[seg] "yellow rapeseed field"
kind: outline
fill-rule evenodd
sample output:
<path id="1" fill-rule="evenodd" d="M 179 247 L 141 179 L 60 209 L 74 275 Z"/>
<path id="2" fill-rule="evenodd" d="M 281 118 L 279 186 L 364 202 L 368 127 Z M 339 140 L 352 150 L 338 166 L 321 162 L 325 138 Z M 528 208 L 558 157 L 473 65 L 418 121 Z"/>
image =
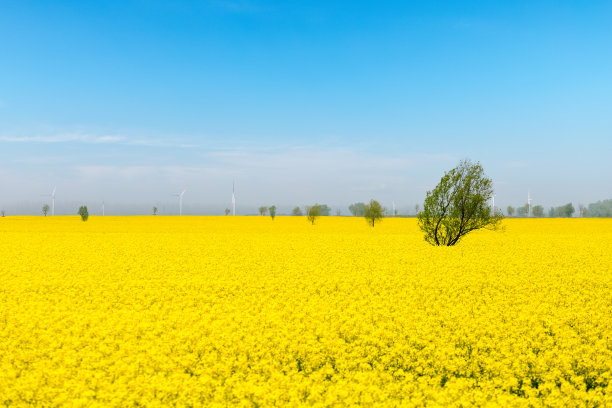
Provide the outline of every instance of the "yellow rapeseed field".
<path id="1" fill-rule="evenodd" d="M 505 220 L 505 232 L 473 232 L 457 247 L 432 247 L 425 243 L 414 219 L 387 219 L 373 229 L 361 218 L 323 217 L 313 227 L 302 217 L 229 217 L 90 217 L 89 221 L 58 217 L 0 217 L 0 403 L 9 406 L 88 406 L 111 407 L 146 406 L 414 406 L 491 406 L 612 407 L 612 220 L 576 219 Z"/>

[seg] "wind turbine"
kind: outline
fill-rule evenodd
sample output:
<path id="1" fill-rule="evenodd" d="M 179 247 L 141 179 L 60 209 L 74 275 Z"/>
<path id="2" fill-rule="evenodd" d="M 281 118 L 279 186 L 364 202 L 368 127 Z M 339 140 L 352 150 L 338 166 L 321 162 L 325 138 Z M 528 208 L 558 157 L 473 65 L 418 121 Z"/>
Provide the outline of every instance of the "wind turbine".
<path id="1" fill-rule="evenodd" d="M 176 194 L 172 194 L 170 195 L 178 197 L 179 201 L 179 215 L 183 216 L 182 215 L 182 204 L 183 196 L 186 190 L 184 190 L 180 193 Z"/>
<path id="2" fill-rule="evenodd" d="M 232 198 L 232 204 L 233 216 L 235 216 L 235 184 L 233 181 Z"/>
<path id="3" fill-rule="evenodd" d="M 106 215 L 105 214 L 105 204 L 103 199 L 102 204 L 102 216 Z"/>
<path id="4" fill-rule="evenodd" d="M 528 215 L 527 213 L 528 217 L 531 213 L 531 201 L 532 201 L 530 197 L 530 192 L 528 189 L 528 201 L 527 199 L 528 205 Z"/>
<path id="5" fill-rule="evenodd" d="M 52 215 L 54 215 L 55 203 L 55 199 L 56 187 L 54 187 L 52 193 L 49 195 L 42 195 L 46 197 L 51 197 L 52 201 Z"/>
<path id="6" fill-rule="evenodd" d="M 492 215 L 495 215 L 495 195 L 492 195 Z"/>

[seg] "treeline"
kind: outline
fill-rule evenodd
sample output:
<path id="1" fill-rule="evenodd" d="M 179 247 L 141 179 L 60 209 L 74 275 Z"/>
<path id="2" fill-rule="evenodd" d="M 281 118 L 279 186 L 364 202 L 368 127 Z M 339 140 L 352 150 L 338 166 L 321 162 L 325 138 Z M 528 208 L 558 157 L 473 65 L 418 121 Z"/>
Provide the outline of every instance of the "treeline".
<path id="1" fill-rule="evenodd" d="M 332 208 L 325 204 L 317 204 L 302 207 L 298 206 L 294 207 L 290 214 L 294 216 L 302 216 L 306 215 L 315 207 L 317 212 L 317 216 L 331 216 L 332 214 Z M 372 203 L 357 202 L 350 205 L 348 208 L 352 216 L 359 217 L 366 217 L 368 212 L 372 205 Z M 274 218 L 274 214 L 276 214 L 276 206 L 261 206 L 258 210 L 259 214 L 263 216 L 269 213 Z M 398 212 L 396 208 L 391 211 L 381 206 L 382 213 L 386 216 L 398 216 Z M 336 209 L 333 214 L 334 215 L 339 216 L 343 215 L 341 209 Z M 229 216 L 230 211 L 228 207 L 224 213 Z M 416 205 L 415 207 L 418 214 L 420 206 Z M 379 206 L 378 202 L 375 203 Z"/>
<path id="2" fill-rule="evenodd" d="M 581 217 L 612 217 L 612 199 L 609 199 L 589 204 L 588 207 L 580 204 L 576 208 L 573 203 L 569 203 L 555 207 L 551 207 L 547 209 L 541 205 L 535 205 L 531 206 L 527 203 L 521 206 L 508 206 L 505 213 L 510 217 L 572 217 L 576 216 Z M 367 204 L 363 202 L 356 202 L 348 206 L 351 215 L 357 217 L 363 217 L 367 207 Z M 327 204 L 316 204 L 320 211 L 320 216 L 328 216 L 332 215 L 332 210 Z M 302 208 L 297 206 L 292 210 L 291 214 L 295 216 L 304 216 L 307 212 L 307 207 Z M 384 209 L 385 215 L 398 216 L 398 210 L 390 211 Z M 271 207 L 260 207 L 259 211 L 261 215 L 265 215 L 268 208 L 277 208 L 273 206 Z M 414 207 L 417 215 L 420 211 L 420 207 L 418 204 Z M 336 210 L 334 215 L 342 215 L 341 210 Z M 229 208 L 225 213 L 229 215 Z"/>
<path id="3" fill-rule="evenodd" d="M 365 217 L 369 204 L 362 202 L 357 202 L 352 204 L 348 207 L 352 216 L 359 217 Z M 313 204 L 318 208 L 319 216 L 328 216 L 332 215 L 332 210 L 327 204 Z M 296 216 L 300 216 L 307 215 L 311 206 L 301 207 L 297 206 L 292 209 L 291 215 Z M 381 207 L 384 214 L 398 216 L 398 212 L 395 208 L 392 212 L 383 207 Z M 271 207 L 262 206 L 259 209 L 259 215 L 266 215 L 266 213 Z M 333 214 L 337 216 L 342 216 L 342 211 L 338 209 Z M 417 213 L 420 208 L 418 204 L 416 207 Z M 229 209 L 226 210 L 226 215 L 229 215 Z"/>
<path id="4" fill-rule="evenodd" d="M 315 204 L 312 206 L 305 206 L 303 210 L 298 206 L 294 207 L 290 215 L 297 216 L 303 216 L 304 214 L 309 212 L 309 209 L 316 206 L 318 212 L 318 216 L 330 216 L 332 210 L 328 205 L 324 204 Z M 268 212 L 273 219 L 276 215 L 276 211 L 277 207 L 274 205 L 270 206 L 263 206 L 259 207 L 258 211 L 261 216 L 265 216 Z M 228 207 L 225 211 L 225 215 L 230 215 L 230 210 Z M 335 215 L 341 215 L 339 209 Z"/>
<path id="5" fill-rule="evenodd" d="M 551 217 L 573 217 L 576 210 L 571 202 L 564 205 L 556 207 L 552 207 L 546 211 L 544 207 L 540 205 L 530 206 L 528 204 L 515 208 L 512 206 L 507 206 L 506 212 L 509 217 L 517 216 L 518 217 L 526 217 L 530 216 L 537 217 L 542 217 L 546 216 Z M 580 206 L 581 216 L 585 216 L 585 212 L 583 206 Z"/>
<path id="6" fill-rule="evenodd" d="M 294 216 L 299 216 L 306 215 L 309 222 L 313 225 L 318 218 L 322 216 L 329 216 L 331 213 L 331 208 L 324 204 L 315 203 L 304 207 L 304 211 L 298 206 L 293 209 L 292 214 Z M 372 199 L 368 204 L 364 204 L 361 215 L 367 220 L 368 224 L 374 227 L 376 223 L 381 221 L 385 215 L 386 209 L 376 200 Z M 263 206 L 259 207 L 259 213 L 262 217 L 268 212 L 273 221 L 276 216 L 276 205 L 271 206 Z M 336 214 L 337 216 L 341 215 L 341 211 L 337 210 Z M 229 209 L 226 210 L 226 215 L 229 215 Z"/>
<path id="7" fill-rule="evenodd" d="M 555 207 L 551 207 L 547 210 L 542 206 L 538 204 L 530 207 L 528 203 L 518 207 L 508 206 L 506 212 L 509 217 L 517 216 L 518 217 L 526 217 L 530 216 L 537 217 L 542 217 L 546 216 L 551 217 L 572 217 L 575 215 L 579 217 L 612 217 L 612 199 L 609 199 L 589 204 L 587 208 L 584 204 L 579 204 L 577 210 L 571 202 L 564 205 Z"/>
<path id="8" fill-rule="evenodd" d="M 612 217 L 612 198 L 607 200 L 599 201 L 598 202 L 589 204 L 587 211 L 587 216 L 592 217 Z"/>
<path id="9" fill-rule="evenodd" d="M 298 206 L 296 206 L 292 211 L 292 215 L 295 216 L 300 216 L 304 215 L 304 213 L 308 214 L 310 209 L 313 207 L 316 207 L 319 216 L 330 216 L 331 214 L 331 209 L 328 205 L 324 204 L 315 204 L 312 206 L 306 206 L 303 213 L 302 209 Z M 339 213 L 336 215 L 340 215 Z"/>
<path id="10" fill-rule="evenodd" d="M 363 217 L 367 210 L 368 204 L 361 202 L 357 202 L 352 204 L 348 206 L 350 213 L 354 216 L 359 217 Z M 385 215 L 398 216 L 398 210 L 394 208 L 389 212 L 388 209 L 384 208 Z M 419 207 L 417 204 L 416 208 L 417 214 Z"/>

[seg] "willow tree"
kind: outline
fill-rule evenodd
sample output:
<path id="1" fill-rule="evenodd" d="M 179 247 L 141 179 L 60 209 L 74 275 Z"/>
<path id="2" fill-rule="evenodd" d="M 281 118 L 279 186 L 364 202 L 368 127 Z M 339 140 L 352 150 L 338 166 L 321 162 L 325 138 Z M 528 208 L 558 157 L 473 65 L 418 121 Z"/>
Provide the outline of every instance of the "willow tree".
<path id="1" fill-rule="evenodd" d="M 457 244 L 464 236 L 473 231 L 480 229 L 498 230 L 503 218 L 501 211 L 494 212 L 488 204 L 493 194 L 492 180 L 486 176 L 480 163 L 473 163 L 469 160 L 462 160 L 457 167 L 445 173 L 440 182 L 433 190 L 427 192 L 423 210 L 418 216 L 419 227 L 425 234 L 425 240 L 432 245 L 443 246 L 451 246 Z"/>

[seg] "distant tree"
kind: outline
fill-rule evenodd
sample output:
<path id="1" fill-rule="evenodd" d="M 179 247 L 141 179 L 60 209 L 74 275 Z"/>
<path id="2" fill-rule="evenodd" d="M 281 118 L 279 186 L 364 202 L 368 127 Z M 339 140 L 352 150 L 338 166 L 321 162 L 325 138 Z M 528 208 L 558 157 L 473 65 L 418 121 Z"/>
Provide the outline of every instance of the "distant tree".
<path id="1" fill-rule="evenodd" d="M 581 217 L 586 217 L 587 213 L 587 208 L 582 204 L 581 204 L 578 205 L 580 218 Z"/>
<path id="2" fill-rule="evenodd" d="M 364 216 L 365 207 L 365 203 L 361 202 L 357 202 L 350 205 L 349 206 L 349 210 L 353 216 L 361 217 Z"/>
<path id="3" fill-rule="evenodd" d="M 261 206 L 260 208 L 259 206 L 259 212 L 261 216 L 264 216 L 268 210 L 269 209 L 265 206 Z"/>
<path id="4" fill-rule="evenodd" d="M 276 207 L 277 206 L 273 205 L 268 208 L 269 214 L 273 221 L 276 216 Z"/>
<path id="5" fill-rule="evenodd" d="M 534 217 L 542 217 L 544 214 L 544 209 L 541 205 L 537 205 L 532 207 L 532 213 Z"/>
<path id="6" fill-rule="evenodd" d="M 309 221 L 313 226 L 315 222 L 321 215 L 321 206 L 318 204 L 314 204 L 314 205 L 306 207 L 306 213 L 308 221 Z"/>
<path id="7" fill-rule="evenodd" d="M 342 212 L 341 209 L 337 209 L 335 215 L 337 216 L 341 216 Z"/>
<path id="8" fill-rule="evenodd" d="M 378 201 L 372 199 L 365 207 L 364 216 L 369 225 L 374 227 L 376 222 L 380 222 L 384 216 L 384 212 L 385 210 Z"/>
<path id="9" fill-rule="evenodd" d="M 394 209 L 393 212 L 393 216 L 396 217 L 398 216 L 398 209 Z"/>
<path id="10" fill-rule="evenodd" d="M 530 216 L 531 214 L 529 213 L 530 209 L 530 207 L 529 203 L 525 203 L 523 207 L 524 208 L 524 212 L 526 216 Z"/>
<path id="11" fill-rule="evenodd" d="M 227 217 L 230 213 L 232 211 L 228 208 L 226 208 L 225 210 L 225 214 Z"/>
<path id="12" fill-rule="evenodd" d="M 418 216 L 420 212 L 420 206 L 421 205 L 417 204 L 415 206 L 415 214 Z"/>
<path id="13" fill-rule="evenodd" d="M 527 216 L 528 210 L 529 209 L 524 207 L 526 206 L 519 206 L 516 211 L 518 217 L 523 217 Z"/>
<path id="14" fill-rule="evenodd" d="M 303 214 L 301 208 L 298 206 L 296 206 L 292 211 L 292 215 L 295 216 L 302 216 Z"/>
<path id="15" fill-rule="evenodd" d="M 5 217 L 6 215 L 5 210 L 1 210 L 0 213 L 2 217 Z"/>
<path id="16" fill-rule="evenodd" d="M 507 209 L 507 213 L 509 217 L 512 217 L 515 211 L 515 208 L 511 206 L 508 206 Z"/>
<path id="17" fill-rule="evenodd" d="M 152 215 L 156 216 L 158 212 L 158 208 L 157 206 L 153 206 L 152 213 Z"/>
<path id="18" fill-rule="evenodd" d="M 81 206 L 78 211 L 78 215 L 80 215 L 82 220 L 83 221 L 87 221 L 89 216 L 87 206 Z"/>
<path id="19" fill-rule="evenodd" d="M 48 211 L 49 213 L 50 207 L 48 204 L 44 204 L 42 208 L 42 213 L 43 211 L 44 216 L 47 216 Z"/>
<path id="20" fill-rule="evenodd" d="M 328 205 L 324 204 L 320 204 L 322 205 L 319 205 L 320 209 L 320 215 L 323 216 L 330 216 L 331 214 L 331 209 Z"/>
<path id="21" fill-rule="evenodd" d="M 474 230 L 483 229 L 495 230 L 499 229 L 503 216 L 500 211 L 491 215 L 491 208 L 488 203 L 493 193 L 492 180 L 486 177 L 480 163 L 473 163 L 468 160 L 462 160 L 457 167 L 445 173 L 440 182 L 432 191 L 428 191 L 426 195 L 423 212 L 418 215 L 419 228 L 425 233 L 425 240 L 432 245 L 438 245 L 451 246 L 456 244 L 467 234 Z"/>
<path id="22" fill-rule="evenodd" d="M 572 203 L 571 203 L 566 204 L 566 205 L 558 207 L 557 211 L 559 216 L 562 217 L 572 217 L 575 211 L 575 208 L 574 208 Z"/>
<path id="23" fill-rule="evenodd" d="M 599 202 L 589 204 L 588 208 L 587 213 L 589 217 L 612 217 L 612 199 L 606 199 L 608 200 L 598 201 Z"/>
<path id="24" fill-rule="evenodd" d="M 548 217 L 557 217 L 558 215 L 557 209 L 555 207 L 551 207 L 548 212 Z"/>

